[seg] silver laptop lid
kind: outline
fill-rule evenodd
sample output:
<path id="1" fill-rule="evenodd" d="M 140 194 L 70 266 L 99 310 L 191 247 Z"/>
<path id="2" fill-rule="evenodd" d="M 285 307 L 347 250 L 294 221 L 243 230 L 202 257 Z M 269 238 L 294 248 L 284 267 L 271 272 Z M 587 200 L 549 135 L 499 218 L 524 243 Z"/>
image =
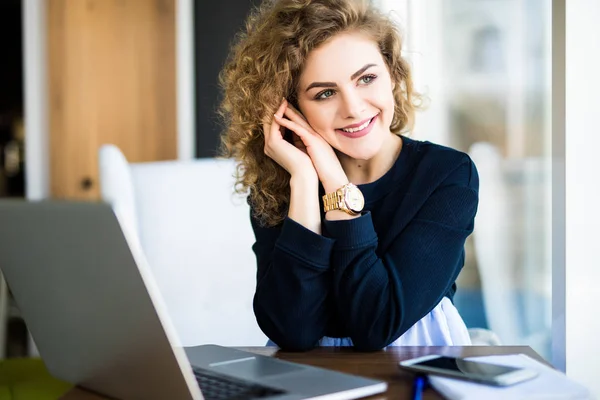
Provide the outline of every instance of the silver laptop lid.
<path id="1" fill-rule="evenodd" d="M 178 345 L 175 331 L 168 317 L 164 304 L 137 243 L 127 232 L 126 225 L 122 229 L 110 206 L 104 203 L 34 202 L 3 200 L 0 204 L 0 266 L 48 369 L 55 377 L 114 397 L 131 399 L 202 398 L 184 350 Z"/>

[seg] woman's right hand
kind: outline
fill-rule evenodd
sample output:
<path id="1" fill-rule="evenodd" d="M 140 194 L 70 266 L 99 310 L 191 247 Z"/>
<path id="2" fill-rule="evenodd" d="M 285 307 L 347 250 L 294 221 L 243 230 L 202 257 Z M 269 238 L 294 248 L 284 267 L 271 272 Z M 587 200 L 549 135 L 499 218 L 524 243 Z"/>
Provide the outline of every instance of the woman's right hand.
<path id="1" fill-rule="evenodd" d="M 265 142 L 264 153 L 285 169 L 293 177 L 305 177 L 318 179 L 316 171 L 311 159 L 306 152 L 306 149 L 302 141 L 294 133 L 294 144 L 289 143 L 283 136 L 285 129 L 282 125 L 280 125 L 273 116 L 270 122 L 262 124 L 265 137 Z M 282 118 L 288 106 L 288 102 L 284 99 L 275 115 Z"/>

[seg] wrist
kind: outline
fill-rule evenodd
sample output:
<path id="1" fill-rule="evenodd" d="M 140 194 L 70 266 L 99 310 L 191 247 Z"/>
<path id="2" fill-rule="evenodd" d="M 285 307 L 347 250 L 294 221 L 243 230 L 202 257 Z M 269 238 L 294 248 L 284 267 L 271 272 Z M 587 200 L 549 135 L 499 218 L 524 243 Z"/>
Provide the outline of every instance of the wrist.
<path id="1" fill-rule="evenodd" d="M 355 215 L 351 215 L 343 211 L 339 210 L 332 210 L 325 213 L 325 219 L 329 221 L 348 220 L 357 218 L 361 215 L 359 214 Z"/>
<path id="2" fill-rule="evenodd" d="M 323 180 L 322 182 L 323 188 L 324 186 L 325 193 L 331 193 L 336 191 L 345 185 L 349 183 L 349 181 L 345 173 L 343 173 Z"/>
<path id="3" fill-rule="evenodd" d="M 316 173 L 312 174 L 308 172 L 297 175 L 292 175 L 290 182 L 290 202 L 288 214 L 289 218 L 317 234 L 321 234 L 321 220 L 318 197 L 319 193 L 319 189 L 318 185 L 319 181 Z"/>
<path id="4" fill-rule="evenodd" d="M 292 175 L 290 179 L 290 187 L 293 189 L 302 189 L 304 190 L 314 188 L 318 190 L 318 174 L 309 172 L 303 172 L 305 173 Z"/>
<path id="5" fill-rule="evenodd" d="M 336 211 L 341 211 L 353 217 L 359 216 L 364 207 L 364 197 L 359 188 L 355 185 L 349 183 L 344 185 L 336 190 L 322 196 L 323 204 L 323 208 L 326 214 L 326 219 L 341 219 L 336 216 Z"/>

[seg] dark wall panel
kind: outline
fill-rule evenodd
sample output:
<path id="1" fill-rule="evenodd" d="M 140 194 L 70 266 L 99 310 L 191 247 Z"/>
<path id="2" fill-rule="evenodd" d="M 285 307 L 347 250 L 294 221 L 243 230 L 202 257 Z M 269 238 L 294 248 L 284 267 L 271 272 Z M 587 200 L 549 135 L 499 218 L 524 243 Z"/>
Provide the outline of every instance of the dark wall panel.
<path id="1" fill-rule="evenodd" d="M 196 157 L 214 157 L 217 153 L 221 129 L 217 109 L 221 96 L 218 81 L 218 75 L 227 58 L 229 48 L 234 36 L 244 27 L 244 22 L 252 7 L 259 4 L 259 0 L 224 0 L 218 1 L 196 0 L 194 4 L 195 26 L 195 70 L 196 104 Z"/>
<path id="2" fill-rule="evenodd" d="M 22 110 L 23 96 L 22 53 L 23 44 L 22 41 L 22 31 L 21 0 L 0 0 L 0 113 L 12 112 L 20 114 Z"/>

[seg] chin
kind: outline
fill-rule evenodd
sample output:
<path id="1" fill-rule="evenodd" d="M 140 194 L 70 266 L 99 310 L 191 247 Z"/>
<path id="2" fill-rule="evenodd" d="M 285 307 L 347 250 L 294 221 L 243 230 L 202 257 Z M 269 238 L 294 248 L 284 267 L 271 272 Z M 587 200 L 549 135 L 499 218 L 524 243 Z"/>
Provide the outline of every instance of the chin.
<path id="1" fill-rule="evenodd" d="M 348 149 L 348 151 L 342 152 L 349 157 L 356 160 L 367 161 L 371 159 L 376 156 L 379 152 L 381 148 L 374 148 L 368 149 L 364 148 L 352 149 Z"/>

